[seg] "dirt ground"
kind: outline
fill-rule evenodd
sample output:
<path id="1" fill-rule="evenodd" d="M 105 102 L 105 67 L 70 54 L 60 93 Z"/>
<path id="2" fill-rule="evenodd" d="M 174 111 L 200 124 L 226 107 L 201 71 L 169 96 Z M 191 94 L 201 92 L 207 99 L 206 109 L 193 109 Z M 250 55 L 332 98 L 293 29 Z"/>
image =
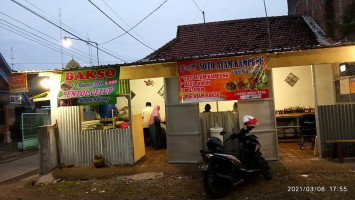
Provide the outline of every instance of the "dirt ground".
<path id="1" fill-rule="evenodd" d="M 54 182 L 46 184 L 34 185 L 39 175 L 34 175 L 24 179 L 13 180 L 0 184 L 0 199 L 101 199 L 209 199 L 204 190 L 200 172 L 197 164 L 166 164 L 159 167 L 155 166 L 149 167 L 136 166 L 122 167 L 110 167 L 98 169 L 91 167 L 78 167 L 58 169 L 53 172 L 54 178 Z M 274 176 L 271 181 L 266 181 L 261 177 L 257 177 L 253 180 L 241 183 L 240 185 L 233 187 L 231 192 L 226 195 L 223 199 L 339 199 L 352 199 L 355 195 L 355 159 L 345 160 L 345 163 L 338 163 L 334 160 L 315 159 L 302 162 L 285 163 L 278 161 L 269 161 Z M 156 175 L 147 179 L 141 173 L 154 172 Z M 132 174 L 141 174 L 138 179 Z"/>

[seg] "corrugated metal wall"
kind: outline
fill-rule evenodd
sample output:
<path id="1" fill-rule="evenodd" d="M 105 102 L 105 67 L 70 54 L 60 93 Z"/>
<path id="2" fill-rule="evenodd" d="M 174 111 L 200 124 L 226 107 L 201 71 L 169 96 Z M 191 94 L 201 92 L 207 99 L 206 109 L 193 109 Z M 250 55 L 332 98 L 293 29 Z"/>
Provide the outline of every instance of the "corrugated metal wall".
<path id="1" fill-rule="evenodd" d="M 319 125 L 321 137 L 321 141 L 320 142 L 322 146 L 322 151 L 323 157 L 328 157 L 332 156 L 333 144 L 329 144 L 325 143 L 325 140 L 348 139 L 355 139 L 355 104 L 340 104 L 336 105 L 332 105 L 320 106 L 318 107 Z M 343 149 L 346 153 L 345 156 L 355 156 L 355 143 L 347 143 L 343 145 Z"/>
<path id="2" fill-rule="evenodd" d="M 114 165 L 125 164 L 134 164 L 132 140 L 130 129 L 121 129 L 97 130 L 81 131 L 80 122 L 80 110 L 79 106 L 72 106 L 70 107 L 62 107 L 58 108 L 58 122 L 60 146 L 61 162 L 66 165 L 85 166 L 93 165 L 94 155 L 102 154 L 105 159 Z"/>

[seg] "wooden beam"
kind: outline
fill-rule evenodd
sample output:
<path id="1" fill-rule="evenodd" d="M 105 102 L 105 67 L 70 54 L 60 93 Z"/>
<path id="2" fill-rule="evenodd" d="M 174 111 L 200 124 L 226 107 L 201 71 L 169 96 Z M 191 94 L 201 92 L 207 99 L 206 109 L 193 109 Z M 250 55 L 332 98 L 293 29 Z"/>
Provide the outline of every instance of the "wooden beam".
<path id="1" fill-rule="evenodd" d="M 148 64 L 147 65 L 127 66 L 125 66 L 121 67 L 120 72 L 120 79 L 139 79 L 150 78 L 165 77 L 178 76 L 177 66 L 176 62 L 170 62 L 166 63 Z"/>
<path id="2" fill-rule="evenodd" d="M 323 64 L 334 63 L 351 62 L 355 62 L 355 45 L 348 45 L 350 46 L 336 47 L 317 49 L 313 49 L 297 51 L 278 53 L 268 54 L 268 68 L 283 67 L 298 66 Z"/>

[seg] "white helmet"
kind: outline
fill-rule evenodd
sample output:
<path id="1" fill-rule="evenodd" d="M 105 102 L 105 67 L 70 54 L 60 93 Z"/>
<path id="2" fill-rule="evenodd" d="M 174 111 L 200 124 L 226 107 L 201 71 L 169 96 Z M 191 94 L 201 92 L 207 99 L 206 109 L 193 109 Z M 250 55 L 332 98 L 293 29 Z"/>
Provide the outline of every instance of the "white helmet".
<path id="1" fill-rule="evenodd" d="M 257 119 L 250 115 L 245 115 L 243 118 L 243 126 L 244 128 L 251 127 L 256 127 L 258 123 Z"/>

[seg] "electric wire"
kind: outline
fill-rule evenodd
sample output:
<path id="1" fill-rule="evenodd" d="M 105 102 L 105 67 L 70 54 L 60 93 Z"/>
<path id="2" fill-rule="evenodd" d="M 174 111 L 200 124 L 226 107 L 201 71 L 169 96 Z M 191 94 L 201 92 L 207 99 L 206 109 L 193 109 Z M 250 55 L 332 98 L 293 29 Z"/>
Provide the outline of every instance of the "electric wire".
<path id="1" fill-rule="evenodd" d="M 25 0 L 26 2 L 32 6 L 48 16 L 53 20 L 59 23 L 61 22 L 58 20 L 54 17 L 53 17 L 43 10 L 41 9 L 37 6 L 27 0 Z M 84 36 L 80 33 L 67 25 L 63 23 L 61 24 L 63 25 L 72 31 L 76 33 L 82 37 L 85 38 L 85 36 Z"/>
<path id="2" fill-rule="evenodd" d="M 46 34 L 47 33 L 44 33 L 30 26 L 29 26 L 26 24 L 8 15 L 0 11 L 0 15 L 1 14 L 21 24 L 41 34 L 45 35 L 45 36 L 54 40 L 57 42 L 59 41 L 55 38 Z M 79 52 L 86 54 L 86 53 L 74 47 L 71 48 Z"/>
<path id="3" fill-rule="evenodd" d="M 27 0 L 24 0 L 33 7 L 50 17 L 51 19 L 59 23 L 61 28 L 62 26 L 63 25 L 72 31 L 78 33 L 76 34 L 80 35 L 85 38 L 83 35 L 82 35 L 77 31 L 65 24 L 60 21 L 62 20 L 58 20 L 54 17 L 53 17 L 43 10 L 37 6 Z M 91 49 L 89 45 L 88 44 L 89 51 L 90 65 L 92 65 L 91 58 L 92 60 Z M 71 47 L 72 49 L 76 49 L 77 48 Z M 60 36 L 60 39 L 62 39 L 62 36 Z M 98 58 L 95 59 L 98 60 Z"/>
<path id="4" fill-rule="evenodd" d="M 115 58 L 124 62 L 126 62 L 126 61 L 106 51 L 101 49 L 102 48 L 97 47 L 90 43 L 89 43 L 85 40 L 65 29 L 56 24 L 48 19 L 44 17 L 38 13 L 34 11 L 20 3 L 15 0 L 11 0 L 11 1 L 28 11 L 35 15 L 51 24 L 67 33 L 81 41 L 85 42 L 89 45 L 94 47 L 103 52 Z"/>
<path id="5" fill-rule="evenodd" d="M 103 11 L 95 4 L 90 0 L 87 0 L 93 5 L 103 14 L 109 19 L 116 25 L 124 31 L 133 38 L 140 43 L 150 49 L 154 51 L 156 50 L 154 49 L 141 41 L 134 36 L 126 30 L 116 22 Z M 15 0 L 11 0 L 13 1 Z"/>
<path id="6" fill-rule="evenodd" d="M 119 16 L 117 12 L 111 8 L 111 6 L 107 4 L 104 0 L 102 0 L 107 7 L 122 21 L 123 21 L 124 25 L 125 23 L 127 27 L 130 28 L 132 27 L 123 19 L 123 18 Z M 133 31 L 139 38 L 140 36 L 140 40 L 141 39 L 150 46 L 151 46 L 145 39 L 134 30 Z M 109 42 L 112 42 L 110 41 L 117 39 L 115 38 L 117 37 L 113 38 L 105 42 L 104 42 L 100 44 L 105 44 Z M 120 37 L 122 36 L 117 36 Z M 130 31 L 129 29 L 128 31 Z"/>
<path id="7" fill-rule="evenodd" d="M 122 22 L 123 20 L 123 22 L 128 28 L 132 28 L 131 27 L 123 18 L 119 16 L 117 12 L 112 9 L 110 5 L 109 5 L 103 0 L 102 0 L 105 5 L 118 17 Z M 134 29 L 133 31 L 134 33 L 140 37 L 140 39 L 141 39 L 150 46 L 152 46 L 145 40 L 144 39 L 139 33 L 137 33 Z M 108 43 L 109 41 L 105 42 L 100 44 L 103 44 Z"/>
<path id="8" fill-rule="evenodd" d="M 32 35 L 53 44 L 54 45 L 59 46 L 61 46 L 57 44 L 45 39 L 46 38 L 42 38 L 42 37 L 30 32 L 27 30 L 21 28 L 5 20 L 0 18 L 0 20 L 6 22 L 4 23 L 10 24 L 10 25 L 22 30 L 23 31 L 24 31 L 31 34 Z M 79 50 L 75 48 L 72 48 L 80 52 L 82 53 L 80 53 L 76 52 L 70 49 L 67 50 L 71 52 L 74 54 L 76 54 L 86 58 L 87 59 L 89 58 L 87 57 L 86 57 L 86 53 Z M 28 26 L 30 28 L 33 30 L 34 30 L 54 40 L 57 42 L 59 42 L 54 38 L 53 38 L 50 36 L 46 35 L 46 34 L 39 31 Z M 26 26 L 28 25 L 23 24 Z M 21 23 L 20 21 L 19 23 Z"/>
<path id="9" fill-rule="evenodd" d="M 46 44 L 44 44 L 36 40 L 25 36 L 20 34 L 17 32 L 9 29 L 5 27 L 0 25 L 0 27 L 8 31 L 20 36 L 25 38 L 31 41 L 41 45 L 48 48 L 60 53 L 61 53 L 60 48 L 59 50 L 50 46 Z M 68 56 L 73 57 L 74 57 L 79 60 L 86 62 L 88 61 L 82 60 L 82 59 L 75 56 L 69 54 L 65 52 L 62 53 Z"/>
<path id="10" fill-rule="evenodd" d="M 192 0 L 196 6 L 200 11 L 200 12 L 204 12 L 202 10 L 195 1 L 196 0 Z"/>
<path id="11" fill-rule="evenodd" d="M 122 34 L 107 41 L 102 43 L 103 44 L 105 44 L 118 38 L 126 34 L 130 31 L 132 30 L 145 20 L 150 16 L 164 5 L 168 0 L 165 0 L 165 1 L 161 3 L 158 7 L 151 12 L 145 17 L 141 20 L 135 25 L 128 30 Z M 106 1 L 102 0 L 114 13 L 118 16 L 116 12 L 109 7 L 105 2 Z"/>
<path id="12" fill-rule="evenodd" d="M 15 25 L 7 21 L 0 18 L 0 21 L 4 21 L 5 23 L 9 24 L 13 27 L 17 27 L 12 29 L 14 29 L 22 33 L 23 34 L 24 34 L 32 38 L 37 39 L 39 38 L 44 41 L 48 43 L 53 46 L 58 46 L 60 48 L 61 46 L 46 39 L 40 36 L 30 32 Z M 86 56 L 86 52 L 84 55 L 79 53 L 77 53 L 69 49 L 67 51 L 71 52 L 73 56 L 74 55 L 76 54 L 76 55 L 86 59 L 90 59 Z M 26 34 L 27 33 L 28 33 L 32 35 L 34 36 L 30 36 Z M 26 33 L 21 32 L 23 31 L 27 32 Z M 1 23 L 4 25 L 6 24 Z M 12 27 L 8 26 L 9 27 L 11 28 Z M 20 30 L 22 31 L 19 31 Z M 37 38 L 34 38 L 35 37 Z"/>
<path id="13" fill-rule="evenodd" d="M 17 30 L 12 28 L 5 24 L 0 22 L 1 25 L 4 25 L 8 27 L 1 26 L 2 28 L 18 35 L 34 42 L 41 45 L 56 51 L 59 52 L 60 52 L 60 50 L 59 48 L 42 41 L 39 40 L 29 35 Z M 73 54 L 69 52 L 62 52 L 66 55 L 71 57 L 75 57 L 76 59 L 86 62 L 88 61 L 84 59 L 86 58 L 78 57 L 78 56 Z"/>
<path id="14" fill-rule="evenodd" d="M 192 0 L 198 9 L 199 9 L 203 16 L 204 24 L 205 22 L 205 13 L 198 5 L 195 1 L 196 0 Z"/>
<path id="15" fill-rule="evenodd" d="M 60 23 L 66 27 L 74 32 L 76 32 L 78 36 L 79 35 L 84 38 L 87 38 L 87 40 L 90 40 L 88 36 L 89 35 L 85 36 L 81 35 L 80 33 L 69 26 L 65 24 L 60 21 L 59 21 L 50 15 L 46 12 L 41 9 L 37 6 L 30 2 L 26 0 L 25 0 L 26 2 L 35 8 L 39 10 L 43 13 L 45 14 L 54 20 Z M 101 48 L 112 54 L 116 54 L 116 53 L 106 48 L 102 47 Z M 92 52 L 92 51 L 90 47 L 92 47 L 92 45 L 88 45 L 89 49 L 89 55 L 91 60 Z M 110 63 L 108 62 L 107 62 L 101 59 L 100 62 L 101 63 Z M 122 19 L 117 15 L 122 21 L 124 20 Z M 109 7 L 106 3 L 105 1 L 104 3 Z M 90 65 L 92 65 L 92 62 L 90 62 Z M 70 47 L 73 48 L 75 47 Z M 96 60 L 97 62 L 97 57 Z M 117 62 L 116 60 L 115 62 Z"/>

